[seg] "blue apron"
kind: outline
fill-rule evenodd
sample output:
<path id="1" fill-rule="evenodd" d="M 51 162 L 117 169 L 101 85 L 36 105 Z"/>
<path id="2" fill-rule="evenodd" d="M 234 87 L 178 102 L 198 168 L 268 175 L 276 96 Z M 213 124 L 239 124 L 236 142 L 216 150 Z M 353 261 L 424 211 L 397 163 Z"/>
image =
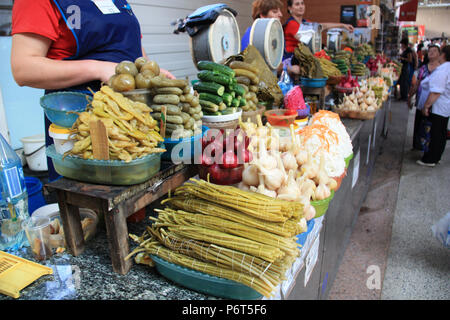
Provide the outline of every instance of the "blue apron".
<path id="1" fill-rule="evenodd" d="M 114 62 L 118 63 L 125 60 L 133 61 L 142 56 L 141 37 L 141 32 L 139 23 L 127 1 L 123 0 L 113 0 L 113 2 L 120 11 L 120 13 L 110 14 L 103 14 L 93 1 L 86 0 L 52 0 L 55 4 L 75 38 L 77 47 L 75 55 L 64 60 L 96 60 Z M 46 93 L 57 91 L 76 91 L 91 94 L 88 88 L 92 89 L 94 92 L 100 89 L 100 81 L 93 81 L 68 88 L 55 90 L 46 90 Z M 47 157 L 49 177 L 51 182 L 59 177 L 54 168 L 51 159 Z M 73 5 L 76 5 L 80 10 L 80 22 L 79 29 L 73 22 Z M 46 144 L 47 146 L 53 143 L 53 139 L 49 137 L 48 130 L 51 123 L 45 116 L 45 124 Z"/>

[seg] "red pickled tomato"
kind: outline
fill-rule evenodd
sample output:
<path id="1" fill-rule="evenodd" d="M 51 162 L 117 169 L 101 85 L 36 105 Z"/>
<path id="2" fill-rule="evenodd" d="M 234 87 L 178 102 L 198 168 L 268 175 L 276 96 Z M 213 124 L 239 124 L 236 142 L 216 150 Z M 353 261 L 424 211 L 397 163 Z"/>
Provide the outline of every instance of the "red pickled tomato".
<path id="1" fill-rule="evenodd" d="M 210 174 L 210 178 L 213 182 L 215 181 L 219 181 L 223 180 L 223 176 L 222 171 L 219 166 L 218 164 L 212 164 L 208 169 L 208 173 Z"/>
<path id="2" fill-rule="evenodd" d="M 235 155 L 234 151 L 229 150 L 223 154 L 221 167 L 224 168 L 229 169 L 237 167 L 239 165 L 237 156 Z"/>

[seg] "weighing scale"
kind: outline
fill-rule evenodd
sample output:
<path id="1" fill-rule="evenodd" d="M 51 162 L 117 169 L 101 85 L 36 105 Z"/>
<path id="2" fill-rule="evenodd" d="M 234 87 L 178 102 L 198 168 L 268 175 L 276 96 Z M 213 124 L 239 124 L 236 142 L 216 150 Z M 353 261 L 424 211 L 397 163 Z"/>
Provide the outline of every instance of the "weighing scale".
<path id="1" fill-rule="evenodd" d="M 190 47 L 191 55 L 195 65 L 197 65 L 198 61 L 205 60 L 220 63 L 230 56 L 238 54 L 240 51 L 240 37 L 239 28 L 234 14 L 226 6 L 220 7 L 205 6 L 198 9 L 191 15 L 188 18 L 188 20 L 194 17 L 213 9 L 220 12 L 214 22 L 197 33 L 190 37 Z"/>
<path id="2" fill-rule="evenodd" d="M 342 29 L 338 29 L 334 28 L 336 29 L 330 29 L 327 33 L 327 50 L 331 51 L 332 52 L 336 52 L 341 50 L 342 38 Z"/>
<path id="3" fill-rule="evenodd" d="M 297 33 L 299 37 L 301 42 L 308 46 L 313 54 L 321 50 L 322 48 L 322 26 L 320 23 L 312 22 L 303 22 L 300 27 Z"/>
<path id="4" fill-rule="evenodd" d="M 270 18 L 260 18 L 255 20 L 251 28 L 249 44 L 255 46 L 261 54 L 269 68 L 275 72 L 279 65 L 281 64 L 284 50 L 284 38 L 283 27 L 278 19 Z"/>

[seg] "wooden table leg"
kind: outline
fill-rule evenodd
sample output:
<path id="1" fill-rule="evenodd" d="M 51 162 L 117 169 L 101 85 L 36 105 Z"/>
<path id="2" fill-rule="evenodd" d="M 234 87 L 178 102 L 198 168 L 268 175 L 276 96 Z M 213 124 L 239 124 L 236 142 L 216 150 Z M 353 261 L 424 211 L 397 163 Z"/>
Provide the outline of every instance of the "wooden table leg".
<path id="1" fill-rule="evenodd" d="M 81 254 L 84 250 L 85 246 L 84 237 L 82 228 L 80 215 L 78 207 L 67 203 L 66 200 L 66 194 L 64 191 L 58 190 L 57 194 L 58 196 L 58 205 L 59 203 L 60 214 L 64 230 L 64 234 L 67 246 L 69 251 L 72 255 L 77 256 Z"/>
<path id="2" fill-rule="evenodd" d="M 129 254 L 129 250 L 128 229 L 126 219 L 127 215 L 125 210 L 126 206 L 123 202 L 110 211 L 104 210 L 104 214 L 108 239 L 110 251 L 110 255 L 112 262 L 113 270 L 120 274 L 126 274 L 130 269 L 132 265 L 132 260 L 125 261 L 125 257 Z"/>

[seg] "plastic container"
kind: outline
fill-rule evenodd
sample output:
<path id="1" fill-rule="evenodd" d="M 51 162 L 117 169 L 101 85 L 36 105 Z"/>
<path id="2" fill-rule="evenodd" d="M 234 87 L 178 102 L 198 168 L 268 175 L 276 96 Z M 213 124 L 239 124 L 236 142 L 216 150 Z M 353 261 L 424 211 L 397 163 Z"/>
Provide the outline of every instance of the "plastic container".
<path id="1" fill-rule="evenodd" d="M 353 158 L 354 154 L 352 152 L 352 154 L 344 159 L 346 164 L 346 170 L 348 167 L 350 162 Z"/>
<path id="2" fill-rule="evenodd" d="M 29 220 L 28 201 L 28 195 L 24 176 L 20 158 L 12 148 L 0 133 L 0 250 L 6 251 L 19 249 L 24 246 L 29 245 L 24 231 L 21 226 L 23 221 Z"/>
<path id="3" fill-rule="evenodd" d="M 325 214 L 329 206 L 330 201 L 333 199 L 334 195 L 334 191 L 332 189 L 330 197 L 327 198 L 322 200 L 312 201 L 311 200 L 311 205 L 315 208 L 316 212 L 316 214 L 314 218 L 318 218 Z"/>
<path id="4" fill-rule="evenodd" d="M 141 221 L 145 218 L 146 212 L 146 208 L 144 207 L 127 218 L 127 222 L 136 223 Z"/>
<path id="5" fill-rule="evenodd" d="M 305 104 L 306 108 L 302 109 L 298 109 L 296 110 L 297 112 L 297 116 L 301 118 L 307 118 L 310 113 L 310 106 L 307 104 Z"/>
<path id="6" fill-rule="evenodd" d="M 257 117 L 259 114 L 262 118 L 263 113 L 265 112 L 266 108 L 264 105 L 258 105 L 257 108 L 257 110 L 245 112 L 242 112 L 242 121 L 245 122 L 247 122 L 249 118 L 251 123 L 257 123 Z"/>
<path id="7" fill-rule="evenodd" d="M 186 162 L 186 160 L 192 160 L 195 155 L 195 144 L 198 144 L 197 149 L 201 154 L 201 140 L 209 128 L 205 126 L 202 126 L 202 134 L 195 135 L 189 138 L 181 139 L 177 139 L 165 138 L 164 141 L 165 148 L 167 151 L 162 154 L 162 159 L 167 161 L 171 161 L 177 163 L 182 162 Z M 176 159 L 172 159 L 172 151 L 175 146 L 179 149 L 179 153 L 175 155 Z M 190 150 L 190 155 L 184 156 L 184 150 Z"/>
<path id="8" fill-rule="evenodd" d="M 31 218 L 23 222 L 22 226 L 25 231 L 32 252 L 35 259 L 39 261 L 45 260 L 49 258 L 54 254 L 50 245 L 51 222 L 50 218 L 46 217 L 31 217 Z"/>
<path id="9" fill-rule="evenodd" d="M 85 182 L 110 185 L 129 185 L 138 184 L 146 181 L 158 173 L 160 169 L 161 161 L 161 153 L 150 154 L 140 158 L 128 162 L 116 160 L 87 160 L 77 157 L 71 156 L 67 156 L 63 159 L 62 155 L 56 152 L 54 144 L 46 148 L 47 155 L 51 158 L 54 166 L 57 173 L 68 178 Z M 164 148 L 163 144 L 159 147 Z"/>
<path id="10" fill-rule="evenodd" d="M 142 102 L 150 106 L 152 102 L 152 95 L 151 90 L 147 89 L 135 89 L 137 90 L 133 90 L 124 92 L 120 92 L 122 95 L 133 101 L 140 102 Z"/>
<path id="11" fill-rule="evenodd" d="M 334 191 L 336 191 L 340 188 L 342 181 L 345 177 L 347 173 L 347 172 L 346 168 L 343 173 L 340 176 L 336 177 L 331 177 L 336 181 L 337 185 Z"/>
<path id="12" fill-rule="evenodd" d="M 198 165 L 199 177 L 204 180 L 208 182 L 208 172 L 209 174 L 209 181 L 212 183 L 222 185 L 231 185 L 236 184 L 242 181 L 242 173 L 244 169 L 244 164 L 240 165 L 236 168 L 228 169 L 221 168 L 218 164 L 214 164 L 209 166 Z"/>
<path id="13" fill-rule="evenodd" d="M 57 92 L 53 93 L 47 94 L 40 98 L 40 103 L 48 119 L 53 123 L 59 126 L 67 128 L 71 128 L 74 123 L 77 119 L 79 115 L 73 112 L 84 112 L 88 104 L 92 99 L 92 97 L 83 93 L 77 92 Z"/>
<path id="14" fill-rule="evenodd" d="M 310 219 L 312 220 L 307 221 L 307 231 L 302 233 L 298 235 L 297 236 L 297 240 L 296 242 L 302 246 L 304 246 L 305 243 L 308 235 L 312 230 L 314 226 L 314 219 Z"/>
<path id="15" fill-rule="evenodd" d="M 321 88 L 326 86 L 328 78 L 327 77 L 318 79 L 308 78 L 301 77 L 301 85 L 305 87 L 316 88 Z"/>
<path id="16" fill-rule="evenodd" d="M 284 109 L 273 109 L 265 112 L 264 114 L 271 126 L 276 126 L 289 127 L 291 123 L 292 125 L 298 115 L 296 110 Z"/>
<path id="17" fill-rule="evenodd" d="M 230 280 L 213 276 L 191 269 L 174 264 L 152 254 L 151 258 L 154 262 L 155 266 L 159 273 L 168 279 L 182 286 L 193 290 L 199 292 L 210 295 L 227 299 L 240 300 L 252 300 L 261 299 L 262 295 L 253 289 L 240 283 Z"/>
<path id="18" fill-rule="evenodd" d="M 202 123 L 206 126 L 211 129 L 225 129 L 223 130 L 230 129 L 236 129 L 239 123 L 239 118 L 242 114 L 242 110 L 241 110 L 231 114 L 227 115 L 213 116 L 204 115 L 202 118 Z"/>
<path id="19" fill-rule="evenodd" d="M 37 209 L 41 207 L 46 205 L 46 202 L 42 193 L 42 187 L 43 187 L 42 183 L 38 178 L 32 177 L 25 177 L 26 186 L 28 194 L 28 210 L 30 214 L 30 215 Z"/>
<path id="20" fill-rule="evenodd" d="M 303 128 L 308 125 L 308 118 L 301 118 L 303 119 L 298 119 L 294 122 L 297 126 L 298 130 L 302 129 Z"/>
<path id="21" fill-rule="evenodd" d="M 36 171 L 46 171 L 48 170 L 46 154 L 45 153 L 45 134 L 39 134 L 37 135 L 31 136 L 20 139 L 23 145 L 24 149 L 24 155 L 26 158 L 28 166 L 31 170 Z"/>
<path id="22" fill-rule="evenodd" d="M 98 217 L 95 211 L 85 208 L 79 208 L 80 216 L 82 223 L 82 228 L 84 236 L 84 240 L 88 241 L 93 238 L 96 233 L 98 221 Z M 32 218 L 38 218 L 49 219 L 53 226 L 55 226 L 54 220 L 58 220 L 59 227 L 63 230 L 62 221 L 60 215 L 59 206 L 56 202 L 52 204 L 49 204 L 39 208 L 32 213 Z M 50 248 L 55 249 L 59 247 L 65 247 L 65 239 L 62 232 L 53 233 L 52 231 L 49 236 L 49 244 Z"/>
<path id="23" fill-rule="evenodd" d="M 53 138 L 54 143 L 56 151 L 60 154 L 64 154 L 65 152 L 69 151 L 73 148 L 75 141 L 75 139 L 73 139 L 73 133 L 70 129 L 66 128 L 60 127 L 54 124 L 51 124 L 49 128 L 49 136 Z"/>

